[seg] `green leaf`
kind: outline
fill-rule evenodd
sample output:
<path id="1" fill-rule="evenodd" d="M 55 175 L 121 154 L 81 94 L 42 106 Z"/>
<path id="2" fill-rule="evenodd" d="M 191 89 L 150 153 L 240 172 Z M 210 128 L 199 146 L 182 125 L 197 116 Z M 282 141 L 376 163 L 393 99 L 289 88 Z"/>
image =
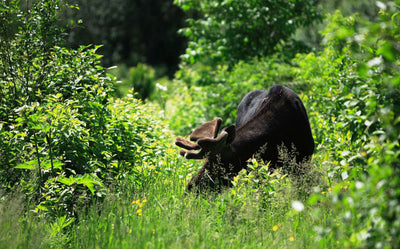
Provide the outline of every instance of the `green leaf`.
<path id="1" fill-rule="evenodd" d="M 48 211 L 48 208 L 42 205 L 37 205 L 36 208 L 36 210 Z"/>
<path id="2" fill-rule="evenodd" d="M 35 170 L 37 166 L 37 161 L 35 160 L 33 160 L 31 161 L 17 165 L 15 168 L 18 169 L 24 169 L 31 170 Z"/>
<path id="3" fill-rule="evenodd" d="M 86 174 L 84 176 L 77 179 L 77 183 L 85 186 L 90 190 L 92 194 L 95 194 L 95 190 L 94 185 L 96 185 L 103 186 L 103 185 L 100 181 L 93 179 L 90 175 Z"/>
<path id="4" fill-rule="evenodd" d="M 382 56 L 391 62 L 395 61 L 398 55 L 397 55 L 395 50 L 392 44 L 387 41 L 383 41 L 379 44 L 380 46 L 377 51 L 377 54 Z"/>
<path id="5" fill-rule="evenodd" d="M 369 68 L 366 64 L 367 63 L 362 63 L 358 65 L 357 69 L 358 73 L 361 76 L 359 77 L 366 78 L 367 76 L 367 75 Z"/>
<path id="6" fill-rule="evenodd" d="M 56 180 L 61 183 L 69 186 L 75 183 L 76 183 L 77 179 L 73 178 L 73 176 L 71 176 L 68 178 L 64 176 L 61 176 Z"/>

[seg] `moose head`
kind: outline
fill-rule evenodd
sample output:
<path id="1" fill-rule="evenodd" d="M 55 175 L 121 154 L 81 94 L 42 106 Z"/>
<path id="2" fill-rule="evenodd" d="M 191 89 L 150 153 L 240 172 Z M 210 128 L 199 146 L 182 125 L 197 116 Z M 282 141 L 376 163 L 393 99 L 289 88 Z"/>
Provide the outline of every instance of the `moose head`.
<path id="1" fill-rule="evenodd" d="M 222 130 L 218 136 L 218 134 L 222 121 L 221 117 L 217 119 L 207 122 L 196 128 L 190 136 L 190 141 L 184 139 L 179 137 L 176 140 L 176 145 L 186 150 L 180 150 L 180 155 L 188 159 L 207 159 L 201 170 L 192 178 L 187 187 L 189 191 L 195 186 L 204 188 L 205 187 L 227 185 L 232 173 L 237 173 L 241 170 L 239 168 L 237 172 L 230 172 L 226 167 L 218 167 L 221 165 L 226 165 L 231 169 L 235 165 L 234 156 L 230 148 L 230 145 L 234 139 L 235 135 L 235 126 L 230 126 Z"/>
<path id="2" fill-rule="evenodd" d="M 280 146 L 285 146 L 298 163 L 311 159 L 314 149 L 314 143 L 308 118 L 304 105 L 296 93 L 290 89 L 281 85 L 274 85 L 269 91 L 263 90 L 252 91 L 246 95 L 238 106 L 236 124 L 226 127 L 219 132 L 222 122 L 220 117 L 201 125 L 193 131 L 188 140 L 178 137 L 175 144 L 182 148 L 180 155 L 188 159 L 205 159 L 205 163 L 198 173 L 188 183 L 187 190 L 191 191 L 194 187 L 199 190 L 211 188 L 217 190 L 224 186 L 229 186 L 234 176 L 238 174 L 240 170 L 247 167 L 247 160 L 257 153 L 263 161 L 270 162 L 271 169 L 281 166 L 278 150 Z"/>

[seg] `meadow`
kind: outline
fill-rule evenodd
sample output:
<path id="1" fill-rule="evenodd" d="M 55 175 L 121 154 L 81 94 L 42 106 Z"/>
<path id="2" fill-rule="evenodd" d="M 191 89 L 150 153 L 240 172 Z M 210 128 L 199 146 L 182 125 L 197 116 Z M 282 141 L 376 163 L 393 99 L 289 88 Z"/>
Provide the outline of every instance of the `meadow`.
<path id="1" fill-rule="evenodd" d="M 370 21 L 357 14 L 345 17 L 339 10 L 323 17 L 325 27 L 319 32 L 323 38 L 318 51 L 292 53 L 296 48 L 283 33 L 278 41 L 261 41 L 248 46 L 247 32 L 235 28 L 225 40 L 220 37 L 221 19 L 235 20 L 236 24 L 254 22 L 255 34 L 261 24 L 257 17 L 267 10 L 253 8 L 258 2 L 234 1 L 206 1 L 199 7 L 187 1 L 175 1 L 176 5 L 189 12 L 195 9 L 211 19 L 189 21 L 189 26 L 181 31 L 191 42 L 173 79 L 155 77 L 152 67 L 140 65 L 127 71 L 122 67 L 105 68 L 101 66 L 97 46 L 85 46 L 75 49 L 62 46 L 63 31 L 56 22 L 60 7 L 75 8 L 60 1 L 40 0 L 28 13 L 21 10 L 18 1 L 2 2 L 0 6 L 2 27 L 0 45 L 0 187 L 0 248 L 360 248 L 397 248 L 400 241 L 400 138 L 399 1 L 376 2 L 379 10 Z M 267 89 L 277 83 L 286 85 L 298 93 L 307 110 L 316 147 L 312 161 L 303 165 L 295 165 L 287 159 L 283 168 L 274 171 L 268 170 L 268 163 L 251 158 L 248 169 L 232 179 L 233 187 L 200 195 L 185 193 L 186 184 L 202 165 L 201 161 L 181 158 L 174 143 L 176 136 L 187 137 L 198 124 L 221 116 L 225 125 L 234 124 L 237 105 L 246 93 L 255 89 Z M 271 18 L 268 23 L 294 33 L 289 18 L 297 28 L 317 17 L 314 9 L 300 10 L 296 12 L 286 20 Z M 287 168 L 295 166 L 307 169 L 303 176 L 289 174 Z M 242 19 L 245 8 L 256 12 L 254 20 Z M 254 46 L 273 46 L 259 55 Z M 237 44 L 242 42 L 243 50 L 235 49 Z M 210 37 L 216 37 L 218 44 L 210 41 Z M 275 0 L 277 6 L 286 2 Z"/>

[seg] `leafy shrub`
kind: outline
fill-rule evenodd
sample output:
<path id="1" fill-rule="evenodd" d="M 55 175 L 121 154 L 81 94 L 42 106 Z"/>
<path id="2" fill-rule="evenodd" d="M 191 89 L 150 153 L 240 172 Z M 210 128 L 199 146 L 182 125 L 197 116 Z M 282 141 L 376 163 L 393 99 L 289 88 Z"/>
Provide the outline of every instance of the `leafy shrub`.
<path id="1" fill-rule="evenodd" d="M 103 186 L 89 163 L 90 158 L 97 158 L 97 140 L 104 124 L 105 109 L 100 106 L 107 103 L 111 88 L 111 79 L 105 75 L 97 60 L 101 57 L 95 54 L 96 48 L 81 47 L 77 50 L 72 50 L 61 47 L 62 31 L 57 25 L 57 15 L 63 5 L 57 1 L 38 1 L 26 12 L 19 10 L 19 2 L 2 3 L 1 21 L 10 25 L 2 25 L 1 54 L 1 62 L 4 66 L 1 70 L 1 125 L 0 130 L 2 138 L 1 149 L 1 172 L 2 186 L 10 190 L 19 185 L 27 195 L 26 201 L 38 204 L 37 209 L 47 210 L 54 208 L 72 212 L 70 208 L 76 205 L 78 200 L 85 200 L 86 188 L 94 195 L 95 186 Z M 64 179 L 74 177 L 73 180 L 68 181 Z"/>
<path id="2" fill-rule="evenodd" d="M 337 224 L 331 223 L 319 228 L 321 245 L 332 239 L 343 241 L 345 247 L 389 248 L 397 246 L 400 231 L 398 222 L 399 198 L 398 193 L 399 171 L 399 108 L 398 87 L 400 80 L 398 71 L 399 45 L 399 24 L 398 20 L 399 10 L 393 2 L 379 3 L 381 9 L 376 22 L 367 21 L 357 16 L 344 17 L 339 11 L 333 14 L 324 32 L 326 47 L 321 56 L 309 55 L 298 56 L 299 80 L 312 80 L 314 86 L 308 94 L 307 102 L 311 107 L 311 122 L 316 124 L 317 141 L 326 152 L 325 164 L 329 164 L 328 176 L 333 178 L 332 192 L 327 199 L 317 194 L 310 199 L 311 203 L 319 201 L 328 207 L 332 207 L 332 219 L 341 221 Z M 329 236 L 325 231 L 332 231 Z M 319 209 L 317 204 L 315 210 Z"/>
<path id="3" fill-rule="evenodd" d="M 154 118 L 157 116 L 162 116 L 162 110 L 157 106 L 148 104 L 144 104 L 139 100 L 132 98 L 132 95 L 128 95 L 125 99 L 116 99 L 109 107 L 111 115 L 106 126 L 106 132 L 107 136 L 106 143 L 103 153 L 105 157 L 109 158 L 109 167 L 102 172 L 112 175 L 112 177 L 108 183 L 117 184 L 127 181 L 134 182 L 137 187 L 144 187 L 147 179 L 154 171 L 159 170 L 161 158 L 165 155 L 166 151 L 169 146 L 170 133 L 166 122 L 159 118 Z"/>
<path id="4" fill-rule="evenodd" d="M 1 21 L 10 25 L 1 25 L 0 56 L 0 63 L 5 66 L 0 69 L 1 82 L 0 93 L 0 159 L 1 163 L 0 176 L 2 189 L 10 191 L 20 189 L 26 196 L 25 201 L 28 206 L 33 205 L 38 212 L 45 211 L 52 215 L 76 215 L 76 210 L 89 204 L 93 198 L 103 198 L 111 184 L 117 186 L 125 181 L 135 182 L 134 186 L 143 187 L 143 175 L 151 173 L 152 167 L 146 167 L 143 162 L 157 165 L 158 155 L 163 153 L 165 146 L 165 124 L 152 116 L 156 109 L 130 97 L 109 102 L 113 89 L 113 76 L 105 74 L 104 70 L 99 64 L 100 56 L 96 54 L 96 48 L 84 47 L 74 50 L 61 47 L 62 30 L 57 27 L 57 14 L 62 6 L 59 1 L 48 1 L 42 0 L 35 3 L 32 8 L 25 12 L 20 10 L 18 1 L 2 2 Z"/>

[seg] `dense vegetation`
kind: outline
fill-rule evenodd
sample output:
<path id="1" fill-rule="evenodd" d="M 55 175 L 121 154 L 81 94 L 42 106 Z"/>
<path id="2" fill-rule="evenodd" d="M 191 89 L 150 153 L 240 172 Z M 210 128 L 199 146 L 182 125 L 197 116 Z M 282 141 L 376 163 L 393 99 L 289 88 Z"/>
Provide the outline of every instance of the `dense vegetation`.
<path id="1" fill-rule="evenodd" d="M 251 1 L 174 1 L 190 18 L 181 32 L 187 36 L 189 44 L 180 67 L 172 80 L 156 77 L 154 69 L 143 64 L 130 68 L 105 69 L 100 64 L 101 56 L 96 53 L 98 47 L 84 46 L 75 49 L 65 46 L 65 34 L 60 25 L 60 11 L 78 9 L 61 1 L 38 0 L 28 8 L 17 1 L 0 1 L 0 185 L 0 248 L 251 248 L 396 248 L 400 242 L 400 64 L 400 1 L 376 2 L 377 12 L 344 15 L 339 11 L 324 16 L 319 49 L 312 53 L 290 35 L 320 19 L 315 3 L 308 1 L 255 0 Z M 205 196 L 183 195 L 185 184 L 198 169 L 202 162 L 191 162 L 179 157 L 173 142 L 175 135 L 189 135 L 191 130 L 201 123 L 219 116 L 228 124 L 234 123 L 238 102 L 249 90 L 266 89 L 277 83 L 287 85 L 300 94 L 308 112 L 317 148 L 307 174 L 302 179 L 286 175 L 284 170 L 268 171 L 268 163 L 252 160 L 250 172 L 241 172 L 233 181 L 233 187 L 222 192 Z M 269 8 L 276 8 L 276 18 L 261 18 Z M 266 28 L 281 31 L 273 35 L 264 34 Z M 233 22 L 227 30 L 223 22 Z M 296 10 L 287 12 L 288 5 Z"/>

